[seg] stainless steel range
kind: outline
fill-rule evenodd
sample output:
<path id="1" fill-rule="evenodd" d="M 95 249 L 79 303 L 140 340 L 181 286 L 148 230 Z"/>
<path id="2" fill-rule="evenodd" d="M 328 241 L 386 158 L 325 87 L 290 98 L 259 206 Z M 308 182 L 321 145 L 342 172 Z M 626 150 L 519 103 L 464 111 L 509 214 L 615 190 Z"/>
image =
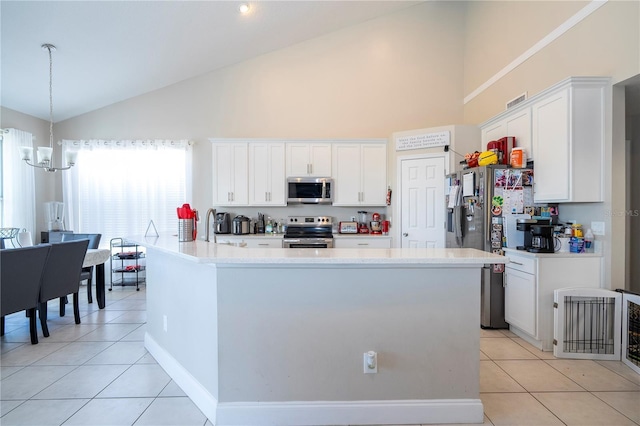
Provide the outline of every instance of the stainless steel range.
<path id="1" fill-rule="evenodd" d="M 332 217 L 324 216 L 292 216 L 287 218 L 287 228 L 283 240 L 283 248 L 333 248 Z"/>

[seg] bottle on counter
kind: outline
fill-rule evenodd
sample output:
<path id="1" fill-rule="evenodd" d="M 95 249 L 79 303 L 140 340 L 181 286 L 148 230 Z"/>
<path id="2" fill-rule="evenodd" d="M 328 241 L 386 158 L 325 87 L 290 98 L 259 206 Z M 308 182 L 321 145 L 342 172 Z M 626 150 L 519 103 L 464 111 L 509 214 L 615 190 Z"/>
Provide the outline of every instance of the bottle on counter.
<path id="1" fill-rule="evenodd" d="M 269 217 L 268 216 L 266 221 L 265 228 L 265 233 L 270 234 L 273 232 L 273 222 L 271 218 Z"/>
<path id="2" fill-rule="evenodd" d="M 593 253 L 594 251 L 594 234 L 593 234 L 591 229 L 589 228 L 585 234 L 584 239 L 584 248 L 586 253 Z"/>
<path id="3" fill-rule="evenodd" d="M 572 227 L 572 236 L 575 237 L 581 238 L 583 237 L 583 233 L 582 226 L 581 224 L 573 224 Z"/>

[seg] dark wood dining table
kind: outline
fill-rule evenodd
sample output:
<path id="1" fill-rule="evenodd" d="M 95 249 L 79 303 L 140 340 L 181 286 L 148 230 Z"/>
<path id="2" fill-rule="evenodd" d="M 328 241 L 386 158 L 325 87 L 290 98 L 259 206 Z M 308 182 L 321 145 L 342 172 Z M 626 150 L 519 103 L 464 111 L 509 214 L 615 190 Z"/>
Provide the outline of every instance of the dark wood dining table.
<path id="1" fill-rule="evenodd" d="M 105 263 L 110 257 L 110 249 L 88 249 L 82 266 L 85 267 L 95 266 L 96 278 L 96 296 L 99 308 L 102 309 L 105 307 Z"/>

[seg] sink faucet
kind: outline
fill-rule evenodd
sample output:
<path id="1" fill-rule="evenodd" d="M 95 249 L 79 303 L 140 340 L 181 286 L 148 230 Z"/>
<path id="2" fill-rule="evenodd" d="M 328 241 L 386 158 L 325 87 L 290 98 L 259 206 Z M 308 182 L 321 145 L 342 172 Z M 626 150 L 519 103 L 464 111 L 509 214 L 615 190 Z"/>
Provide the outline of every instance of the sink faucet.
<path id="1" fill-rule="evenodd" d="M 205 224 L 206 229 L 205 236 L 206 234 L 205 241 L 209 243 L 210 223 L 210 216 L 213 215 L 215 220 L 216 211 L 214 208 L 210 208 L 207 210 Z M 214 233 L 213 242 L 216 243 L 216 236 L 214 231 Z"/>

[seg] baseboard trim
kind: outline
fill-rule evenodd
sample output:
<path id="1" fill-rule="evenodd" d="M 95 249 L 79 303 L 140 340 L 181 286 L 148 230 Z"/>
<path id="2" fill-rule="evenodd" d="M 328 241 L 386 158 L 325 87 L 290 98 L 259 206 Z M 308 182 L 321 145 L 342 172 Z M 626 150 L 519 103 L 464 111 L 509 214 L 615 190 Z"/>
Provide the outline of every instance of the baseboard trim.
<path id="1" fill-rule="evenodd" d="M 443 399 L 439 400 L 402 400 L 380 401 L 311 401 L 248 403 L 218 403 L 217 426 L 264 425 L 293 426 L 330 425 L 343 424 L 353 425 L 390 424 L 414 424 L 483 423 L 484 418 L 482 402 L 478 399 Z"/>
<path id="2" fill-rule="evenodd" d="M 204 387 L 172 356 L 165 350 L 147 333 L 145 333 L 145 347 L 158 363 L 165 371 L 187 395 L 192 401 L 213 424 L 218 425 L 216 421 L 216 411 L 218 404 L 217 399 Z"/>
<path id="3" fill-rule="evenodd" d="M 269 425 L 288 426 L 336 425 L 409 424 L 483 423 L 484 417 L 483 406 L 480 399 L 395 400 L 343 401 L 299 401 L 277 402 L 245 402 L 221 403 L 146 332 L 145 337 L 145 347 L 158 363 L 212 423 L 218 426 L 265 426 Z"/>

